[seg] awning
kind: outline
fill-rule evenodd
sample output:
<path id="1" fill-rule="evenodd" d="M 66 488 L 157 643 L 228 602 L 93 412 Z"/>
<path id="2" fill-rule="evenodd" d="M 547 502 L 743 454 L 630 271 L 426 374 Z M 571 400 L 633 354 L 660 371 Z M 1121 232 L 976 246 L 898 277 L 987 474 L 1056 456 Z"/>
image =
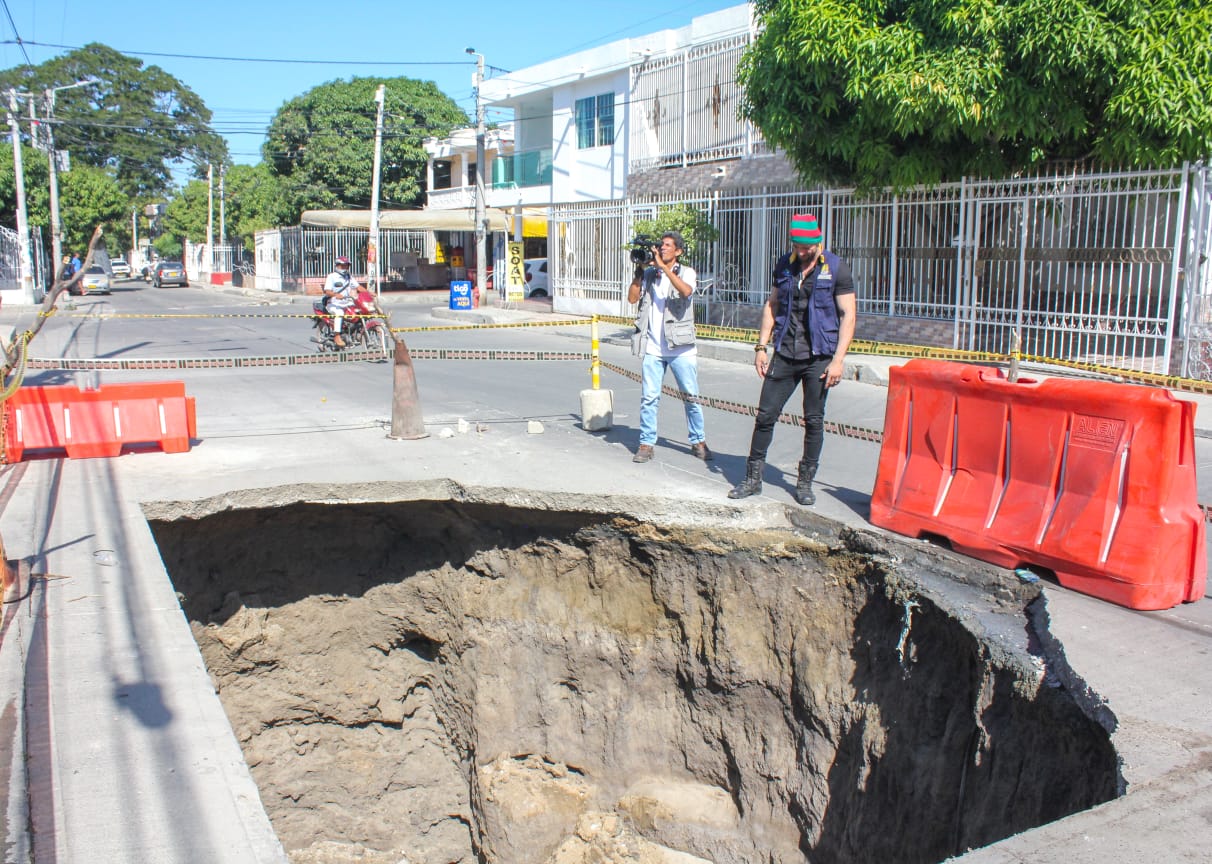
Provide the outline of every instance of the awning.
<path id="1" fill-rule="evenodd" d="M 381 211 L 379 215 L 380 229 L 406 229 L 424 231 L 434 230 L 475 232 L 475 208 L 459 208 L 453 209 L 394 210 Z M 317 227 L 370 229 L 370 210 L 313 210 L 302 212 L 301 225 Z M 544 210 L 537 208 L 523 208 L 523 237 L 547 237 L 547 216 Z M 486 208 L 489 230 L 505 232 L 512 236 L 514 216 L 513 211 L 496 208 Z"/>

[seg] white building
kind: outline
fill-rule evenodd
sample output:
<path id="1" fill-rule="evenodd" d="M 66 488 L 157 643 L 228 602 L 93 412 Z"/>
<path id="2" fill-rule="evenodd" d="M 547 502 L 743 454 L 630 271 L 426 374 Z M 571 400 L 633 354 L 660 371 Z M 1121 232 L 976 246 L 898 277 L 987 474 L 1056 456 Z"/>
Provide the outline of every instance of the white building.
<path id="1" fill-rule="evenodd" d="M 742 4 L 698 17 L 683 27 L 621 40 L 483 81 L 481 94 L 492 128 L 485 139 L 486 206 L 504 209 L 609 200 L 720 185 L 736 175 L 741 161 L 770 155 L 753 126 L 737 117 L 741 90 L 735 78 L 741 55 L 754 36 L 751 5 Z M 427 141 L 430 209 L 474 207 L 475 129 L 459 129 L 447 139 Z M 783 159 L 760 158 L 762 183 L 794 183 L 793 174 Z M 527 254 L 546 255 L 542 241 L 528 241 Z M 451 238 L 467 248 L 469 237 Z"/>

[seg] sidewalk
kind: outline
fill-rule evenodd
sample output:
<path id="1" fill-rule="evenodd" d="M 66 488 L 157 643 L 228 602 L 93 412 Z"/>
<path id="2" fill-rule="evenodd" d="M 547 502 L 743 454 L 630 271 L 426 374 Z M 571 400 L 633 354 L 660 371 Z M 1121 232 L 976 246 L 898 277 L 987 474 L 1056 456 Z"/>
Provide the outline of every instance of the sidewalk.
<path id="1" fill-rule="evenodd" d="M 532 309 L 505 309 L 491 306 L 468 310 L 452 310 L 444 306 L 432 308 L 433 316 L 471 324 L 518 323 L 530 320 L 547 322 L 555 318 L 562 318 L 571 324 L 580 323 L 586 332 L 585 340 L 588 345 L 588 327 L 583 316 L 562 315 L 535 303 Z M 845 379 L 887 388 L 891 368 L 908 362 L 908 358 L 886 355 L 869 355 L 849 353 L 845 362 Z M 703 358 L 732 362 L 750 366 L 753 362 L 753 344 L 704 339 L 698 342 L 698 355 Z M 1168 390 L 1174 398 L 1196 404 L 1195 437 L 1212 439 L 1212 395 L 1176 390 Z M 1023 364 L 1020 368 L 1020 379 L 1079 378 L 1090 380 L 1114 380 L 1109 377 L 1057 367 L 1049 367 L 1038 364 Z M 600 343 L 630 347 L 631 328 L 614 324 L 601 324 L 599 335 Z M 568 334 L 579 338 L 579 333 Z"/>

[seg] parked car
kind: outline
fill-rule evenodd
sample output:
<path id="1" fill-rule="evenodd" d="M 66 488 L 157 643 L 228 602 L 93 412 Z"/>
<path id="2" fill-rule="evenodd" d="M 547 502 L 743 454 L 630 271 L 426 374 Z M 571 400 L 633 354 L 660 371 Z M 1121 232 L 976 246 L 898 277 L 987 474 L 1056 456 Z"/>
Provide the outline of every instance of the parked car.
<path id="1" fill-rule="evenodd" d="M 526 298 L 544 298 L 549 296 L 548 262 L 546 258 L 541 259 L 528 259 L 524 261 L 526 283 L 525 292 Z"/>
<path id="2" fill-rule="evenodd" d="M 75 293 L 81 296 L 94 293 L 107 294 L 111 293 L 111 286 L 110 277 L 100 265 L 93 265 L 85 270 L 75 287 Z"/>
<path id="3" fill-rule="evenodd" d="M 528 299 L 533 298 L 544 298 L 550 296 L 550 292 L 546 258 L 541 259 L 527 259 L 523 262 L 526 283 L 524 297 Z M 487 284 L 489 292 L 494 290 L 493 268 L 489 268 L 487 274 Z"/>
<path id="4" fill-rule="evenodd" d="M 112 273 L 115 278 L 131 278 L 132 274 L 132 268 L 124 257 L 111 257 L 110 262 L 110 268 Z"/>
<path id="5" fill-rule="evenodd" d="M 168 285 L 176 285 L 188 288 L 188 278 L 182 263 L 173 261 L 160 261 L 155 266 L 151 278 L 153 287 L 159 288 Z"/>

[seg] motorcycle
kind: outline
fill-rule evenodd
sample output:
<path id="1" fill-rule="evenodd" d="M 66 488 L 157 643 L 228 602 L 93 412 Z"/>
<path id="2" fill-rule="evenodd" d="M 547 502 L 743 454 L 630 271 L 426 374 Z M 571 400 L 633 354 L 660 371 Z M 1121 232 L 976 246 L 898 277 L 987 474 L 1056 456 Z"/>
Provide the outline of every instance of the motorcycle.
<path id="1" fill-rule="evenodd" d="M 387 335 L 385 325 L 378 313 L 373 295 L 364 289 L 359 289 L 353 305 L 346 310 L 343 319 L 342 335 L 345 342 L 344 348 L 357 347 L 382 354 L 386 352 Z M 333 328 L 333 317 L 327 307 L 327 298 L 323 296 L 313 303 L 313 328 L 318 332 L 311 340 L 316 343 L 319 352 L 344 350 L 336 344 Z"/>

